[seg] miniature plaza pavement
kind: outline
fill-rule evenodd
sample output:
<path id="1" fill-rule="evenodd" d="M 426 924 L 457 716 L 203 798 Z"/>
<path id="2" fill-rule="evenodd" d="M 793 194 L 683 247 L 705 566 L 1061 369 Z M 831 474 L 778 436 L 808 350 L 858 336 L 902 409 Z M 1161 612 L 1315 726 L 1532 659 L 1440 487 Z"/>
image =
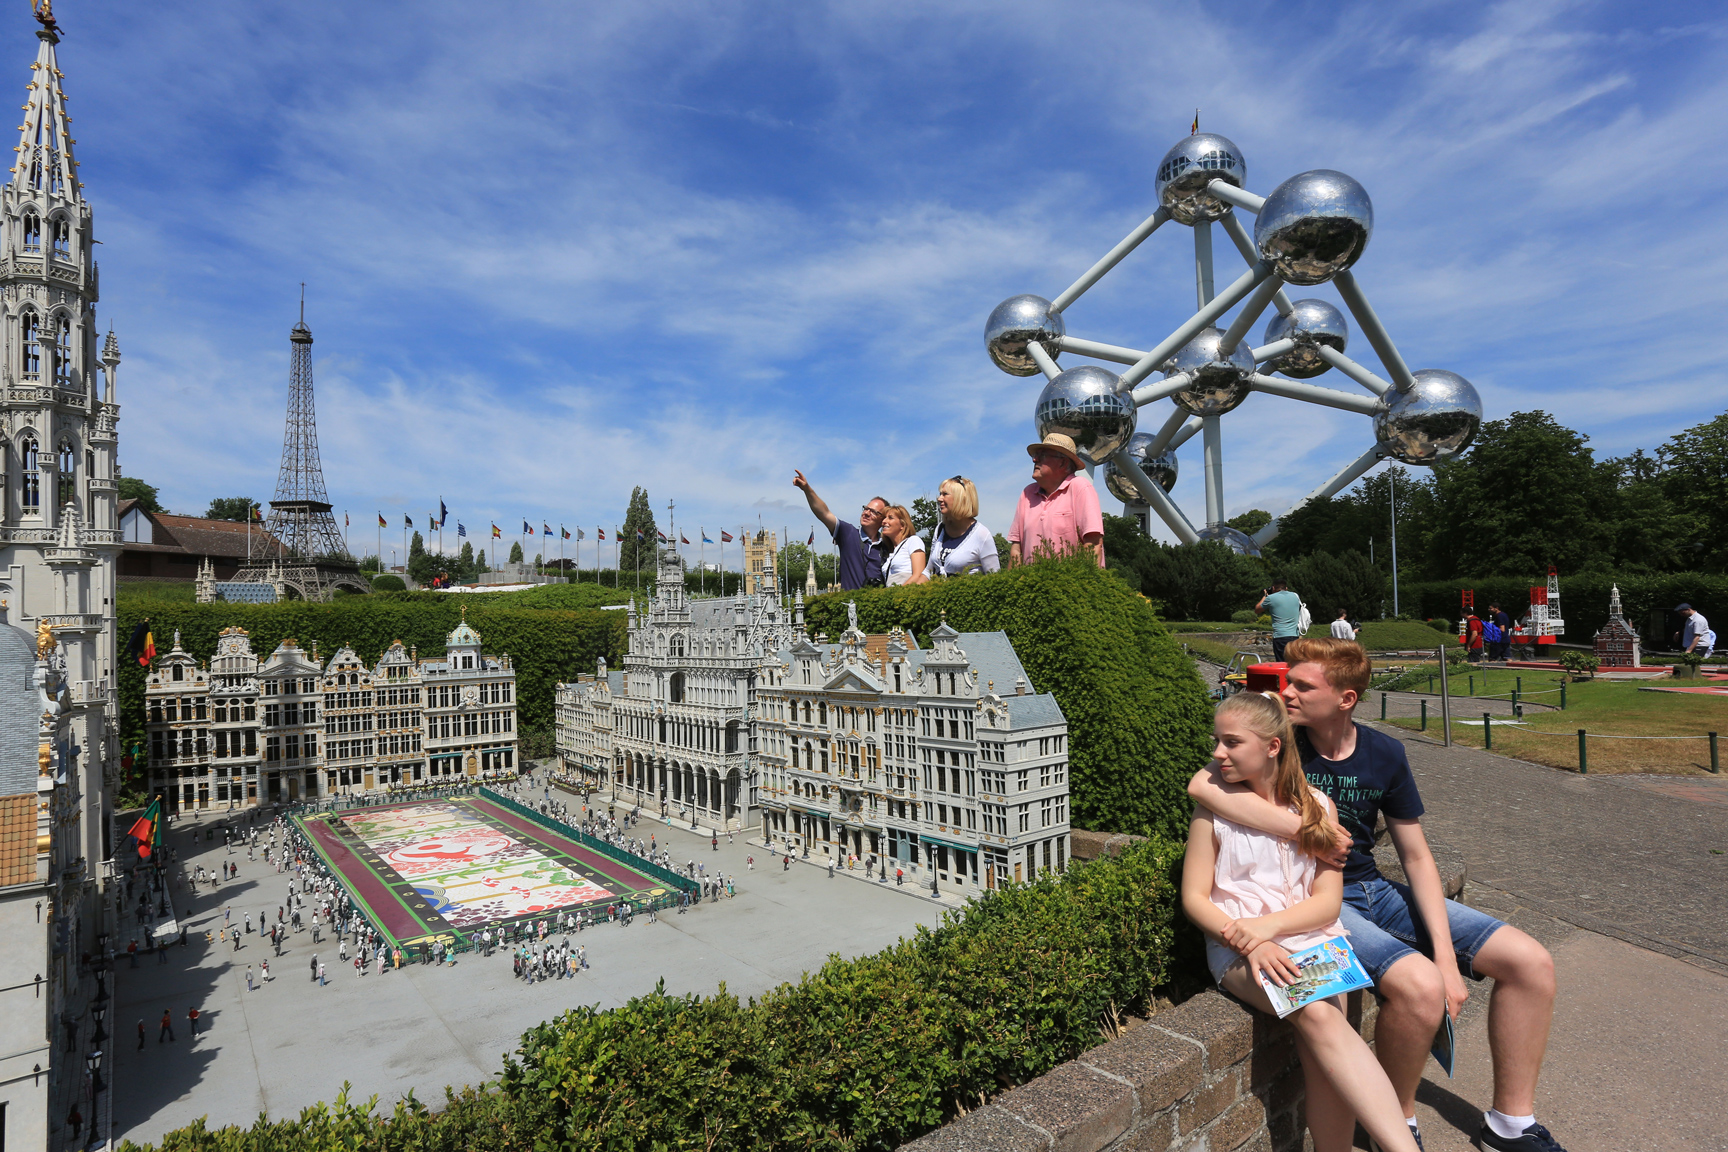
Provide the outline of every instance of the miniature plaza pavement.
<path id="1" fill-rule="evenodd" d="M 877 952 L 922 924 L 935 925 L 954 902 L 937 903 L 913 887 L 869 884 L 800 862 L 783 872 L 779 858 L 741 837 L 712 851 L 708 838 L 643 820 L 634 833 L 657 836 L 679 865 L 693 859 L 736 880 L 738 896 L 704 903 L 683 915 L 666 909 L 655 924 L 640 914 L 629 928 L 604 922 L 570 938 L 586 947 L 590 968 L 575 979 L 525 984 L 514 978 L 507 947 L 488 958 L 464 953 L 453 966 L 419 965 L 356 978 L 351 962 L 341 966 L 329 934 L 313 946 L 310 931 L 292 932 L 280 957 L 255 933 L 243 936 L 241 950 L 204 942 L 205 931 L 220 928 L 227 907 L 236 925 L 266 909 L 273 919 L 291 877 L 238 849 L 228 856 L 218 834 L 207 843 L 202 832 L 218 820 L 178 821 L 167 834 L 182 873 L 235 861 L 240 877 L 189 897 L 184 886 L 171 891 L 192 943 L 167 949 L 167 962 L 141 953 L 136 970 L 118 960 L 113 1030 L 114 1136 L 144 1143 L 207 1115 L 211 1126 L 252 1123 L 262 1111 L 277 1119 L 336 1096 L 346 1080 L 353 1100 L 377 1095 L 384 1110 L 409 1091 L 437 1106 L 446 1085 L 479 1084 L 495 1076 L 525 1030 L 575 1005 L 616 1006 L 651 991 L 662 978 L 668 994 L 713 993 L 721 983 L 741 998 L 756 995 L 820 967 L 833 952 L 848 956 Z M 248 994 L 245 970 L 268 958 L 273 980 Z M 553 861 L 578 872 L 542 829 L 533 856 L 552 849 Z M 157 1042 L 163 1010 L 173 1014 L 175 1042 Z M 201 1012 L 197 1040 L 188 1040 L 185 1016 L 192 1005 Z M 310 979 L 313 953 L 326 964 L 328 985 Z M 135 1038 L 139 1018 L 147 1030 L 143 1051 Z M 351 815 L 377 816 L 392 809 L 359 809 Z M 375 824 L 366 829 L 381 842 L 389 837 Z M 634 890 L 645 878 L 611 885 Z"/>

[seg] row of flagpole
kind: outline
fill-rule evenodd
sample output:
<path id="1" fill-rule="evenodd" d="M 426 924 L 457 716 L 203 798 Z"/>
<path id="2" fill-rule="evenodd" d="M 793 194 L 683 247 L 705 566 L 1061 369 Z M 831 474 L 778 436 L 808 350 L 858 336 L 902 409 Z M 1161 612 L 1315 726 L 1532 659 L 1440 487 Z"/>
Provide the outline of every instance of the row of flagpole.
<path id="1" fill-rule="evenodd" d="M 561 524 L 558 531 L 559 545 L 559 569 L 563 572 L 564 544 L 572 539 L 576 541 L 575 569 L 580 570 L 581 542 L 588 537 L 581 526 L 573 534 Z M 448 518 L 448 509 L 440 498 L 438 515 L 428 515 L 428 531 L 438 532 L 438 553 L 444 555 L 442 534 Z M 526 560 L 528 548 L 526 542 L 529 536 L 551 537 L 554 533 L 548 522 L 543 521 L 541 531 L 537 534 L 528 520 L 524 520 L 520 540 Z M 705 582 L 705 546 L 717 543 L 707 536 L 705 528 L 699 528 L 697 545 L 699 549 L 699 570 Z M 490 548 L 491 541 L 502 539 L 502 532 L 497 522 L 489 522 L 488 569 L 496 570 L 495 552 Z M 689 546 L 692 542 L 674 529 L 673 536 L 655 529 L 659 543 Z M 719 540 L 721 587 L 724 593 L 724 546 L 736 539 L 731 532 L 721 530 Z M 613 540 L 615 547 L 615 586 L 620 572 L 623 530 L 615 526 Z M 414 528 L 413 518 L 404 513 L 404 532 L 403 567 L 405 571 L 409 552 L 409 534 Z M 382 569 L 382 533 L 389 521 L 380 511 L 377 515 L 379 564 Z M 596 526 L 596 552 L 607 539 L 605 530 Z M 348 548 L 348 532 L 351 526 L 349 514 L 344 512 L 344 546 Z M 468 538 L 466 526 L 459 519 L 456 527 L 458 540 Z M 736 538 L 741 542 L 748 537 L 748 526 L 740 526 Z M 783 527 L 781 548 L 789 547 L 788 529 Z M 638 544 L 646 542 L 646 531 L 635 529 Z M 812 527 L 805 545 L 813 547 L 816 531 Z M 598 578 L 600 557 L 596 555 L 596 573 Z M 741 576 L 743 572 L 743 560 L 741 556 Z M 639 586 L 640 563 L 637 568 Z"/>

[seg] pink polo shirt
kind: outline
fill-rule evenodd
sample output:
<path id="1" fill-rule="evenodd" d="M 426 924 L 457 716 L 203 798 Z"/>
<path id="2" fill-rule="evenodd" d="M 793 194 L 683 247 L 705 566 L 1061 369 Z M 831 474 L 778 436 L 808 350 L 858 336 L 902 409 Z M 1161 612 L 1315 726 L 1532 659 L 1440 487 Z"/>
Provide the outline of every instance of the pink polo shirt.
<path id="1" fill-rule="evenodd" d="M 1103 533 L 1102 515 L 1096 490 L 1089 477 L 1076 472 L 1046 496 L 1036 482 L 1023 489 L 1007 539 L 1020 544 L 1022 560 L 1030 562 L 1046 551 L 1062 553 L 1078 549 L 1086 535 Z"/>

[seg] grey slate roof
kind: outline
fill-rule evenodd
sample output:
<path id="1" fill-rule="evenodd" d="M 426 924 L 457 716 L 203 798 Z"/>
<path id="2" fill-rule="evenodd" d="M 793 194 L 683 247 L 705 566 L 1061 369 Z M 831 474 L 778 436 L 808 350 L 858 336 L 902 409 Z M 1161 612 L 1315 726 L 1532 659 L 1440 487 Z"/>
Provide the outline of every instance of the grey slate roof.
<path id="1" fill-rule="evenodd" d="M 214 586 L 217 599 L 228 603 L 274 603 L 277 599 L 275 586 L 267 583 L 216 582 Z"/>
<path id="2" fill-rule="evenodd" d="M 0 625 L 0 796 L 34 792 L 37 773 L 36 753 L 40 698 L 34 685 L 35 653 L 33 640 L 27 633 L 13 626 Z"/>
<path id="3" fill-rule="evenodd" d="M 609 668 L 607 672 L 607 680 L 610 691 L 615 697 L 623 694 L 625 686 L 624 681 L 624 671 Z"/>
<path id="4" fill-rule="evenodd" d="M 1041 694 L 1019 697 L 1009 694 L 1004 696 L 1004 702 L 1010 712 L 1010 731 L 1064 724 L 1065 718 L 1054 696 L 1050 694 Z"/>

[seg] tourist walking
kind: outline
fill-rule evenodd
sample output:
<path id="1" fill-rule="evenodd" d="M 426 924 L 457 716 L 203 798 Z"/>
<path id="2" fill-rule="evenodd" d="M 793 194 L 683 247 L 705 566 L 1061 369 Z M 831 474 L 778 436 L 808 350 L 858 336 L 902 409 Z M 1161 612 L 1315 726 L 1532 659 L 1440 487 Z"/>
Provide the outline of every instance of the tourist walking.
<path id="1" fill-rule="evenodd" d="M 139 1044 L 139 1050 L 143 1050 L 146 1043 L 146 1028 L 144 1018 L 138 1020 L 137 1028 Z"/>
<path id="2" fill-rule="evenodd" d="M 160 1045 L 164 1039 L 172 1043 L 175 1039 L 172 1027 L 170 1010 L 165 1009 L 162 1016 L 158 1040 Z"/>
<path id="3" fill-rule="evenodd" d="M 188 1020 L 189 1038 L 195 1038 L 196 1034 L 197 1023 L 200 1016 L 199 1010 L 194 1006 L 188 1008 Z"/>

